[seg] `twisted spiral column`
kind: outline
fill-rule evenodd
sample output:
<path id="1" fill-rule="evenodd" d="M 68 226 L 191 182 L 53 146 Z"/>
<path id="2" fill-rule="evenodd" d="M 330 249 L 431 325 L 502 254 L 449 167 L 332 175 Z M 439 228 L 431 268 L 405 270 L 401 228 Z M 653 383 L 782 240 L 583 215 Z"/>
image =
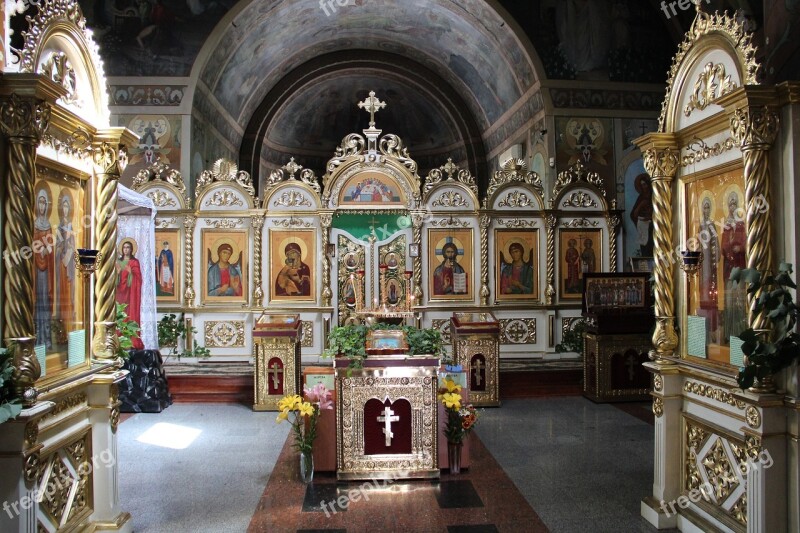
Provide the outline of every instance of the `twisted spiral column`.
<path id="1" fill-rule="evenodd" d="M 15 368 L 12 378 L 16 395 L 22 398 L 27 407 L 36 402 L 36 392 L 33 386 L 42 373 L 33 348 L 35 340 L 33 272 L 30 257 L 24 257 L 33 240 L 33 214 L 36 147 L 49 125 L 51 108 L 48 103 L 38 99 L 21 97 L 14 93 L 0 103 L 0 127 L 8 142 L 6 185 L 4 200 L 4 251 L 5 270 L 3 278 L 3 326 L 6 345 L 12 353 Z"/>
<path id="2" fill-rule="evenodd" d="M 94 235 L 94 240 L 102 256 L 95 274 L 95 303 L 94 307 L 95 329 L 92 345 L 93 354 L 98 360 L 115 359 L 119 343 L 116 333 L 116 253 L 118 216 L 117 212 L 118 190 L 118 181 L 126 160 L 125 154 L 119 145 L 115 146 L 106 142 L 97 142 L 92 147 L 92 158 L 95 166 L 96 192 L 96 221 Z"/>
<path id="3" fill-rule="evenodd" d="M 423 293 L 421 288 L 422 270 L 422 252 L 416 257 L 412 258 L 413 265 L 414 287 L 414 298 L 418 305 L 423 305 Z M 418 244 L 421 251 L 422 246 L 422 228 L 424 221 L 424 216 L 423 212 L 415 212 L 412 214 L 413 238 L 413 242 Z"/>
<path id="4" fill-rule="evenodd" d="M 185 240 L 185 246 L 184 250 L 185 260 L 185 278 L 184 305 L 189 308 L 195 307 L 195 298 L 196 296 L 194 288 L 193 266 L 194 230 L 196 222 L 196 216 L 189 215 L 184 218 Z"/>
<path id="5" fill-rule="evenodd" d="M 263 303 L 264 293 L 262 285 L 262 242 L 264 219 L 264 215 L 254 215 L 252 218 L 252 225 L 254 232 L 254 278 L 253 305 L 257 307 L 262 307 Z"/>
<path id="6" fill-rule="evenodd" d="M 490 297 L 489 282 L 488 248 L 488 229 L 492 219 L 487 215 L 482 215 L 480 219 L 481 260 L 481 277 L 480 300 L 482 306 L 488 305 L 489 295 Z"/>
<path id="7" fill-rule="evenodd" d="M 746 247 L 747 267 L 763 273 L 772 273 L 774 266 L 774 257 L 772 245 L 772 226 L 769 213 L 770 199 L 770 184 L 769 151 L 777 135 L 779 120 L 778 115 L 766 107 L 742 107 L 734 110 L 731 120 L 731 130 L 743 153 L 744 170 L 747 238 Z M 761 296 L 763 288 L 748 294 L 748 325 L 755 329 L 764 329 L 769 327 L 769 318 L 761 312 L 754 312 L 753 305 Z"/>
<path id="8" fill-rule="evenodd" d="M 609 228 L 610 244 L 610 272 L 616 272 L 618 267 L 617 256 L 617 235 L 620 225 L 620 220 L 619 215 L 614 214 L 607 216 L 607 223 Z"/>
<path id="9" fill-rule="evenodd" d="M 323 287 L 322 294 L 322 305 L 326 307 L 330 306 L 332 297 L 331 280 L 331 262 L 327 252 L 328 245 L 330 242 L 330 228 L 332 224 L 332 213 L 320 213 L 320 221 L 322 229 L 322 282 Z"/>
<path id="10" fill-rule="evenodd" d="M 546 305 L 553 305 L 556 291 L 554 284 L 555 274 L 555 230 L 557 222 L 556 216 L 552 214 L 547 214 L 546 218 L 547 258 L 546 256 L 547 280 L 547 286 L 545 291 L 546 301 Z"/>
<path id="11" fill-rule="evenodd" d="M 678 150 L 671 147 L 658 147 L 646 150 L 644 154 L 645 167 L 652 180 L 653 224 L 655 266 L 654 265 L 656 327 L 652 338 L 654 350 L 651 354 L 656 356 L 659 361 L 666 364 L 675 363 L 671 360 L 678 345 L 678 340 L 674 325 L 674 298 L 672 244 L 672 182 L 680 163 Z"/>

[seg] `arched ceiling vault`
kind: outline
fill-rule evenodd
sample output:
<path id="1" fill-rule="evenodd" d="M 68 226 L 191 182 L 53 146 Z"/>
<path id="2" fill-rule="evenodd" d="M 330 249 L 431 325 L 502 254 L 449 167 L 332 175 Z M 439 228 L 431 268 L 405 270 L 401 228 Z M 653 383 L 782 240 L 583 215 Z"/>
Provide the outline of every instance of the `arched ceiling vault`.
<path id="1" fill-rule="evenodd" d="M 357 102 L 364 99 L 368 91 L 379 85 L 378 96 L 389 105 L 377 114 L 376 123 L 385 133 L 400 134 L 423 170 L 443 164 L 448 156 L 466 163 L 467 167 L 479 176 L 487 174 L 486 159 L 480 129 L 457 92 L 428 70 L 395 54 L 373 53 L 368 60 L 360 50 L 330 54 L 316 58 L 284 77 L 263 100 L 253 114 L 245 132 L 240 153 L 240 166 L 254 175 L 258 173 L 259 158 L 265 158 L 274 166 L 284 165 L 289 156 L 297 156 L 300 163 L 320 170 L 346 134 L 367 128 L 368 116 L 356 107 Z"/>
<path id="2" fill-rule="evenodd" d="M 352 0 L 353 5 L 339 6 L 337 0 L 323 4 L 301 0 L 256 0 L 238 4 L 218 26 L 199 55 L 193 73 L 202 94 L 215 99 L 215 107 L 226 110 L 232 121 L 246 128 L 241 144 L 242 166 L 256 169 L 261 147 L 257 139 L 267 140 L 267 151 L 302 143 L 304 139 L 276 139 L 271 136 L 269 120 L 280 118 L 274 102 L 299 110 L 293 92 L 301 89 L 308 94 L 349 94 L 358 59 L 371 63 L 356 68 L 368 68 L 373 78 L 383 71 L 391 90 L 409 89 L 405 104 L 408 114 L 413 106 L 422 110 L 429 106 L 443 110 L 431 118 L 431 131 L 448 131 L 441 137 L 464 145 L 473 172 L 484 171 L 486 147 L 480 146 L 482 136 L 524 97 L 530 97 L 530 90 L 540 78 L 541 66 L 530 42 L 506 11 L 495 0 Z M 330 70 L 327 81 L 314 83 L 307 73 L 320 71 L 319 57 L 342 59 L 337 74 Z M 346 101 L 339 105 L 353 107 L 356 102 Z M 375 90 L 380 94 L 381 87 L 362 87 Z M 331 156 L 336 145 L 326 148 Z M 393 131 L 402 137 L 409 132 Z"/>

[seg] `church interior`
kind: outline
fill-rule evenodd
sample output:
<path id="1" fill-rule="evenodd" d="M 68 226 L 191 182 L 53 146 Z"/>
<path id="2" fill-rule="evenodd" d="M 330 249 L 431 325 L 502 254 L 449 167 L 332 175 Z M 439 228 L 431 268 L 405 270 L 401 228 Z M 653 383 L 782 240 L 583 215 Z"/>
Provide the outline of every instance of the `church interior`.
<path id="1" fill-rule="evenodd" d="M 324 531 L 571 532 L 581 531 L 800 532 L 800 345 L 793 265 L 798 264 L 800 149 L 800 1 L 786 0 L 20 0 L 3 2 L 0 112 L 0 532 Z"/>

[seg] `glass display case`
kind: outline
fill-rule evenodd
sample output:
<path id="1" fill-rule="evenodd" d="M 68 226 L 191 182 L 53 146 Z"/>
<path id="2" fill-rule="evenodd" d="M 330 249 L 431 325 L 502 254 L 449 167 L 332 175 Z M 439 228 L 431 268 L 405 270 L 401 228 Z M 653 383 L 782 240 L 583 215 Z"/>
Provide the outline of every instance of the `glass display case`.
<path id="1" fill-rule="evenodd" d="M 685 253 L 680 259 L 683 278 L 683 288 L 685 313 L 680 314 L 683 318 L 682 357 L 702 363 L 706 362 L 718 367 L 741 366 L 743 356 L 738 335 L 747 328 L 747 293 L 744 283 L 730 280 L 732 269 L 747 267 L 746 245 L 747 241 L 743 170 L 739 169 L 707 175 L 689 175 L 682 179 L 684 192 L 682 241 L 687 252 L 695 252 L 690 260 Z"/>

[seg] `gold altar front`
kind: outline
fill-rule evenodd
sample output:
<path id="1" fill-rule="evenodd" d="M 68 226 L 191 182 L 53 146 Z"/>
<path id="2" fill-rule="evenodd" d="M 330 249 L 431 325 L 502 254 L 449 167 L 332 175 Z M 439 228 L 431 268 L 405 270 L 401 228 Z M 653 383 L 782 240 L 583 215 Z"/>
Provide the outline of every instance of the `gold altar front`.
<path id="1" fill-rule="evenodd" d="M 254 359 L 255 364 L 254 379 L 254 401 L 253 410 L 258 411 L 277 411 L 279 401 L 286 395 L 299 394 L 301 390 L 300 381 L 300 342 L 302 322 L 298 315 L 273 315 L 263 314 L 257 320 L 253 333 Z"/>
<path id="2" fill-rule="evenodd" d="M 451 320 L 453 355 L 456 365 L 460 365 L 469 372 L 469 402 L 477 406 L 500 406 L 499 389 L 500 324 L 493 314 L 485 313 L 454 313 Z"/>
<path id="3" fill-rule="evenodd" d="M 350 359 L 338 358 L 335 363 L 335 377 L 338 396 L 337 408 L 337 478 L 344 480 L 379 479 L 439 478 L 439 468 L 436 451 L 438 443 L 437 383 L 438 358 L 423 356 L 402 356 L 370 357 L 364 361 L 364 368 L 356 369 L 349 368 Z M 400 418 L 392 423 L 410 430 L 411 444 L 409 453 L 367 453 L 367 434 L 386 426 L 385 421 L 367 419 L 365 415 L 370 399 L 383 403 L 387 401 L 393 406 L 406 400 L 410 405 L 411 420 Z"/>

